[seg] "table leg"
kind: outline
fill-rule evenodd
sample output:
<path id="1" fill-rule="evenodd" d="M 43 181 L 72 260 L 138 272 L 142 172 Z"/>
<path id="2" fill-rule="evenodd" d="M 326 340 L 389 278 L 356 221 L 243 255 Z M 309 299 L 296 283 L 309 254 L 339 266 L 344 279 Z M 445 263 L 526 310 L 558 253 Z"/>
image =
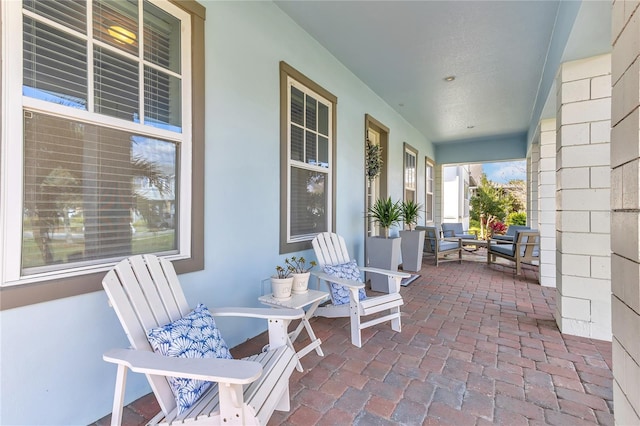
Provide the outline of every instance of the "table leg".
<path id="1" fill-rule="evenodd" d="M 320 356 L 325 356 L 320 346 L 321 344 L 321 339 L 317 338 L 310 324 L 309 320 L 313 315 L 320 304 L 321 300 L 312 304 L 309 308 L 299 324 L 294 331 L 289 334 L 290 341 L 293 342 L 297 339 L 303 328 L 307 331 L 310 340 L 309 344 L 297 352 L 299 359 L 315 349 L 317 354 Z M 297 370 L 301 372 L 303 371 L 299 360 Z"/>
<path id="2" fill-rule="evenodd" d="M 313 343 L 317 342 L 317 346 L 315 347 L 316 353 L 320 356 L 324 356 L 323 352 L 320 346 L 321 342 L 321 340 L 317 338 L 308 320 L 305 318 L 303 322 L 311 341 Z"/>

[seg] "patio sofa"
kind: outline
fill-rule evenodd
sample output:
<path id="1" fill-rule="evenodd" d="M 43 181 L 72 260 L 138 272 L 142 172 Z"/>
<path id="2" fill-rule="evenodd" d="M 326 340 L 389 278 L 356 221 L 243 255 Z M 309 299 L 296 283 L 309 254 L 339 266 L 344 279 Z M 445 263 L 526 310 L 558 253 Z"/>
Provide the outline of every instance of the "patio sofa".
<path id="1" fill-rule="evenodd" d="M 499 257 L 513 261 L 516 265 L 516 274 L 520 276 L 523 263 L 535 265 L 539 266 L 540 258 L 540 248 L 539 250 L 540 237 L 539 230 L 529 229 L 523 230 L 516 230 L 514 236 L 515 243 L 509 244 L 497 244 L 490 239 L 487 242 L 487 264 L 494 262 Z"/>

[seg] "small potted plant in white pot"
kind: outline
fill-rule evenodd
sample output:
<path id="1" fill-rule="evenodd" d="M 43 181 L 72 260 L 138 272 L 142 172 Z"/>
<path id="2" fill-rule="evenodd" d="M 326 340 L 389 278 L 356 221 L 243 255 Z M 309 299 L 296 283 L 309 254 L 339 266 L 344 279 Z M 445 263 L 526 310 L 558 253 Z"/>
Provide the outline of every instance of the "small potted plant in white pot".
<path id="1" fill-rule="evenodd" d="M 367 237 L 367 255 L 368 261 L 366 265 L 388 270 L 397 271 L 400 258 L 401 242 L 401 238 L 397 237 L 393 238 L 389 238 L 389 228 L 400 223 L 402 219 L 402 212 L 400 202 L 393 202 L 390 197 L 386 199 L 379 199 L 369 208 L 368 217 L 372 218 L 382 229 L 383 236 Z M 369 274 L 371 279 L 371 290 L 388 293 L 392 291 L 387 277 L 379 274 Z"/>
<path id="2" fill-rule="evenodd" d="M 285 258 L 285 264 L 290 268 L 293 279 L 292 288 L 292 293 L 297 294 L 302 294 L 308 292 L 308 283 L 310 275 L 310 270 L 316 265 L 316 261 L 310 261 L 308 268 L 306 265 L 306 259 L 303 257 L 298 257 L 292 256 L 290 260 Z"/>
<path id="3" fill-rule="evenodd" d="M 425 230 L 414 230 L 413 228 L 417 223 L 420 216 L 421 205 L 412 200 L 408 200 L 401 203 L 402 215 L 405 227 L 409 229 L 399 231 L 401 238 L 401 242 L 402 264 L 403 270 L 416 272 L 421 269 L 423 248 L 425 235 Z"/>
<path id="4" fill-rule="evenodd" d="M 273 297 L 277 299 L 285 300 L 290 298 L 291 294 L 293 281 L 292 270 L 290 266 L 285 262 L 285 266 L 276 265 L 276 275 L 271 277 L 271 286 Z"/>

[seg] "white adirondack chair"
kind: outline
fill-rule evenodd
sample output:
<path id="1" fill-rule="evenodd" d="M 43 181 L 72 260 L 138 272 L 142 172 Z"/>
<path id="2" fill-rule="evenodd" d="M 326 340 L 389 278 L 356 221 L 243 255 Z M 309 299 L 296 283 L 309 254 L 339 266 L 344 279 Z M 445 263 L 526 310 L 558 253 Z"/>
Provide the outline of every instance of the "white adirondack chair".
<path id="1" fill-rule="evenodd" d="M 315 316 L 334 318 L 339 317 L 350 317 L 351 335 L 352 344 L 358 347 L 362 346 L 361 330 L 383 322 L 390 321 L 393 330 L 401 333 L 401 315 L 400 308 L 403 304 L 403 300 L 399 292 L 401 279 L 411 275 L 407 273 L 368 267 L 359 267 L 361 272 L 374 273 L 386 275 L 390 281 L 390 288 L 395 290 L 387 294 L 370 297 L 359 301 L 358 291 L 365 287 L 363 283 L 351 280 L 338 278 L 322 272 L 312 272 L 319 280 L 325 282 L 330 292 L 330 281 L 345 286 L 349 289 L 349 304 L 336 305 L 330 304 L 317 308 Z M 321 268 L 325 265 L 336 265 L 346 263 L 351 260 L 343 237 L 333 233 L 324 232 L 316 236 L 312 243 L 318 263 Z M 364 322 L 361 317 L 366 317 L 383 311 L 389 311 L 384 315 L 379 315 Z"/>
<path id="2" fill-rule="evenodd" d="M 226 424 L 266 424 L 274 410 L 288 411 L 290 407 L 289 392 L 289 378 L 298 361 L 297 354 L 288 346 L 287 326 L 291 320 L 304 317 L 304 310 L 257 308 L 232 308 L 210 309 L 212 316 L 238 316 L 268 319 L 269 335 L 269 351 L 241 360 L 219 359 L 193 359 L 169 357 L 154 353 L 146 337 L 146 330 L 164 325 L 183 317 L 191 311 L 185 298 L 172 264 L 168 261 L 151 255 L 138 255 L 121 261 L 104 277 L 103 286 L 131 344 L 132 349 L 116 349 L 106 352 L 103 356 L 104 360 L 118 365 L 111 425 L 119 425 L 122 420 L 124 394 L 127 370 L 145 374 L 162 410 L 149 424 L 191 423 L 213 425 Z M 188 410 L 179 415 L 176 401 L 167 380 L 167 376 L 204 380 L 218 383 L 209 388 Z"/>

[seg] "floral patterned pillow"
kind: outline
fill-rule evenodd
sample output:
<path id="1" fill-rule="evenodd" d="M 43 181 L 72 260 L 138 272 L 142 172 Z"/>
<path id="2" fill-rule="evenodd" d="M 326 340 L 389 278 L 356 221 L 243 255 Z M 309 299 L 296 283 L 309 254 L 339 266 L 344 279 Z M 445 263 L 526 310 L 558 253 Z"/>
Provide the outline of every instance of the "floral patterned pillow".
<path id="1" fill-rule="evenodd" d="M 229 349 L 216 326 L 213 318 L 205 305 L 199 304 L 194 310 L 184 317 L 166 325 L 148 330 L 147 337 L 154 351 L 165 356 L 188 358 L 221 358 L 232 359 Z M 168 381 L 176 399 L 179 413 L 181 413 L 191 406 L 210 386 L 211 382 L 193 379 L 169 377 Z"/>
<path id="2" fill-rule="evenodd" d="M 360 273 L 355 260 L 353 260 L 347 263 L 335 265 L 325 265 L 323 269 L 329 275 L 354 281 L 361 282 Z M 332 301 L 334 305 L 349 304 L 349 290 L 344 286 L 331 282 L 330 284 Z M 361 289 L 359 289 L 359 300 L 363 300 L 367 297 L 364 288 Z"/>

